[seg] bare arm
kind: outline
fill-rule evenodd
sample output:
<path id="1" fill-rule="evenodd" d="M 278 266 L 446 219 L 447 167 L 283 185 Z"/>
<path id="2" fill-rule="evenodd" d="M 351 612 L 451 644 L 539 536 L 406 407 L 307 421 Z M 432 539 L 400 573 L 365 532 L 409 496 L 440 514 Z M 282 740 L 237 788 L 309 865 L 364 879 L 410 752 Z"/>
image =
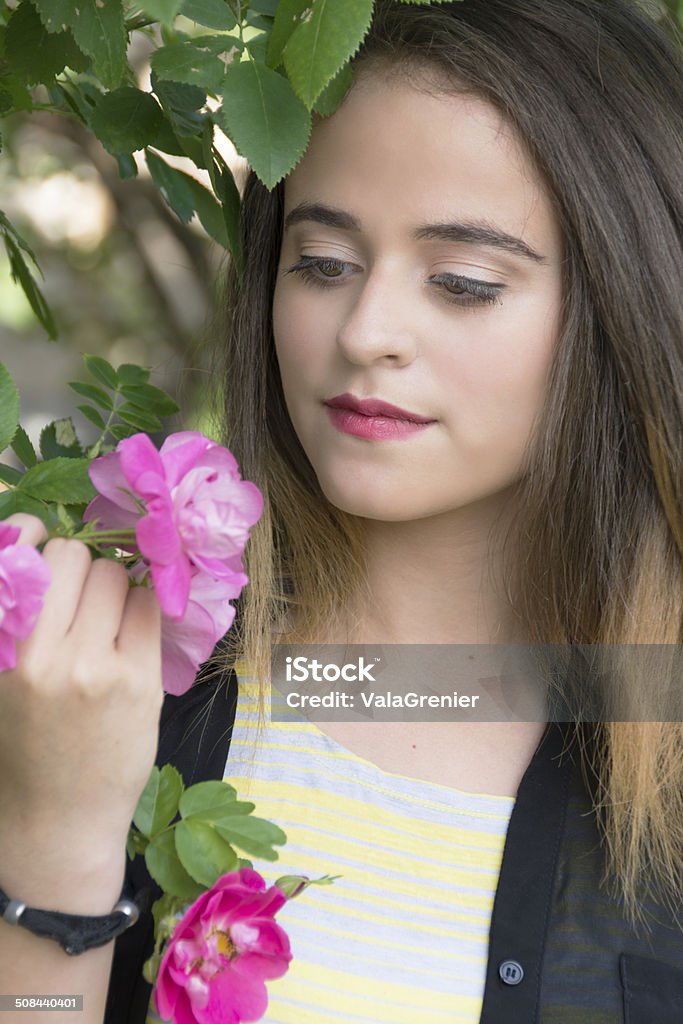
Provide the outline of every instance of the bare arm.
<path id="1" fill-rule="evenodd" d="M 42 551 L 53 578 L 32 635 L 17 644 L 17 665 L 0 673 L 0 886 L 11 899 L 20 899 L 29 906 L 87 916 L 108 915 L 121 895 L 126 863 L 126 836 L 137 802 L 154 764 L 163 696 L 161 673 L 160 609 L 155 594 L 146 588 L 130 588 L 123 566 L 103 558 L 94 562 L 81 541 L 51 540 Z M 83 1011 L 26 1010 L 1 1012 L 0 1024 L 103 1024 L 115 941 L 71 957 L 56 942 L 0 920 L 0 995 L 83 995 Z M 8 521 L 22 529 L 20 543 L 36 544 L 45 538 L 45 528 L 34 516 L 14 515 Z"/>
<path id="2" fill-rule="evenodd" d="M 68 956 L 57 942 L 35 935 L 23 928 L 9 925 L 0 919 L 0 995 L 83 995 L 83 1010 L 26 1010 L 2 1012 L 1 1020 L 7 1024 L 102 1024 L 104 1014 L 114 949 L 114 941 L 75 956 Z M 125 868 L 125 854 L 115 853 L 101 858 L 84 853 L 70 865 L 50 856 L 44 834 L 38 846 L 24 848 L 3 825 L 0 841 L 0 859 L 3 887 L 10 897 L 20 898 L 30 906 L 86 915 L 108 914 L 120 896 Z M 48 855 L 43 858 L 38 850 Z"/>

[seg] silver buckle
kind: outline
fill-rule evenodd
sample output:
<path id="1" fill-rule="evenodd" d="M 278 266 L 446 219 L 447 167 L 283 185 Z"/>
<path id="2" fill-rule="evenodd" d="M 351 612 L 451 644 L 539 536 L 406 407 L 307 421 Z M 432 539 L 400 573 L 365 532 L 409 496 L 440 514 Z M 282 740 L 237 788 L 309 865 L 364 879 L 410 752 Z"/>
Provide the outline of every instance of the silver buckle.
<path id="1" fill-rule="evenodd" d="M 117 902 L 111 913 L 120 912 L 124 913 L 129 919 L 126 927 L 130 927 L 136 923 L 139 918 L 139 909 L 137 905 L 134 901 L 124 899 Z"/>
<path id="2" fill-rule="evenodd" d="M 16 899 L 9 900 L 9 901 L 2 918 L 8 923 L 13 925 L 17 925 L 27 906 L 24 902 Z"/>

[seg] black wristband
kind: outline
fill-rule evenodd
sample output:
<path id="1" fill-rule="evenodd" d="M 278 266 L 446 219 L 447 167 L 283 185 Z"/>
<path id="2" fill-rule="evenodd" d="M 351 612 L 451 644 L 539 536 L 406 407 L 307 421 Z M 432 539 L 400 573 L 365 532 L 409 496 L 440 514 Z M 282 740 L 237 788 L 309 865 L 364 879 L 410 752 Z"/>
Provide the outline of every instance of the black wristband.
<path id="1" fill-rule="evenodd" d="M 7 923 L 23 927 L 37 935 L 56 940 L 68 955 L 79 955 L 88 949 L 104 945 L 135 924 L 141 910 L 135 900 L 121 898 L 109 914 L 98 916 L 82 916 L 28 907 L 20 900 L 10 899 L 0 888 L 0 915 Z"/>

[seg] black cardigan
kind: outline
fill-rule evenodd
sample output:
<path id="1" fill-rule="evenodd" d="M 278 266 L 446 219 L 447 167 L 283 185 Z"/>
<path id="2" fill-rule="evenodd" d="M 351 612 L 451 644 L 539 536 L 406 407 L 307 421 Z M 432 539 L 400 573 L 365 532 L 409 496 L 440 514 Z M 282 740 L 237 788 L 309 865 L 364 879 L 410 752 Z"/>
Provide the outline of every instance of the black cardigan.
<path id="1" fill-rule="evenodd" d="M 156 764 L 160 767 L 167 763 L 174 765 L 181 774 L 186 787 L 201 781 L 223 778 L 237 700 L 237 679 L 234 672 L 203 678 L 201 670 L 195 683 L 182 697 L 165 694 L 162 708 Z M 163 892 L 148 873 L 143 857 L 138 855 L 132 862 L 127 859 L 124 893 L 144 907 L 138 922 L 116 939 L 104 1024 L 144 1024 L 152 988 L 142 977 L 142 966 L 152 953 L 154 947 L 152 905 Z"/>
<path id="2" fill-rule="evenodd" d="M 490 929 L 487 973 L 480 1024 L 683 1024 L 683 907 L 675 920 L 660 905 L 648 904 L 652 914 L 649 933 L 634 934 L 616 903 L 599 888 L 604 862 L 593 811 L 571 743 L 566 742 L 573 734 L 569 726 L 550 723 L 521 781 L 508 829 Z M 181 772 L 186 786 L 207 779 L 223 778 L 237 700 L 237 680 L 234 673 L 203 680 L 201 671 L 194 686 L 182 697 L 165 696 L 156 764 L 172 763 Z M 117 939 L 104 1024 L 144 1024 L 152 988 L 142 977 L 141 969 L 153 948 L 153 918 L 148 908 L 137 923 Z M 128 895 L 147 900 L 147 908 L 161 893 L 139 856 L 127 866 Z"/>

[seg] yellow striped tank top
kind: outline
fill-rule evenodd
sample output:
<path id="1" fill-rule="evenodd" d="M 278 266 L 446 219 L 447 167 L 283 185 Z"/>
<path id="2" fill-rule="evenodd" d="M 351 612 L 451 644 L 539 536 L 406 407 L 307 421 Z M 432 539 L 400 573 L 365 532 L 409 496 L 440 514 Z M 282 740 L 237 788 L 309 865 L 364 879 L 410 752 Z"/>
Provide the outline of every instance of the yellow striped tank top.
<path id="1" fill-rule="evenodd" d="M 262 1024 L 459 1024 L 479 1024 L 487 964 L 489 926 L 513 797 L 471 793 L 385 771 L 343 747 L 305 718 L 284 722 L 270 722 L 266 695 L 266 724 L 255 751 L 258 683 L 242 675 L 238 664 L 239 697 L 224 779 L 236 788 L 238 798 L 256 803 L 254 814 L 277 823 L 288 836 L 276 862 L 254 861 L 254 866 L 271 885 L 280 875 L 342 875 L 329 886 L 311 886 L 283 906 L 276 919 L 289 935 L 293 957 L 285 976 L 268 983 L 269 1004 Z M 155 1024 L 159 1019 L 151 1008 L 146 1024 Z"/>

